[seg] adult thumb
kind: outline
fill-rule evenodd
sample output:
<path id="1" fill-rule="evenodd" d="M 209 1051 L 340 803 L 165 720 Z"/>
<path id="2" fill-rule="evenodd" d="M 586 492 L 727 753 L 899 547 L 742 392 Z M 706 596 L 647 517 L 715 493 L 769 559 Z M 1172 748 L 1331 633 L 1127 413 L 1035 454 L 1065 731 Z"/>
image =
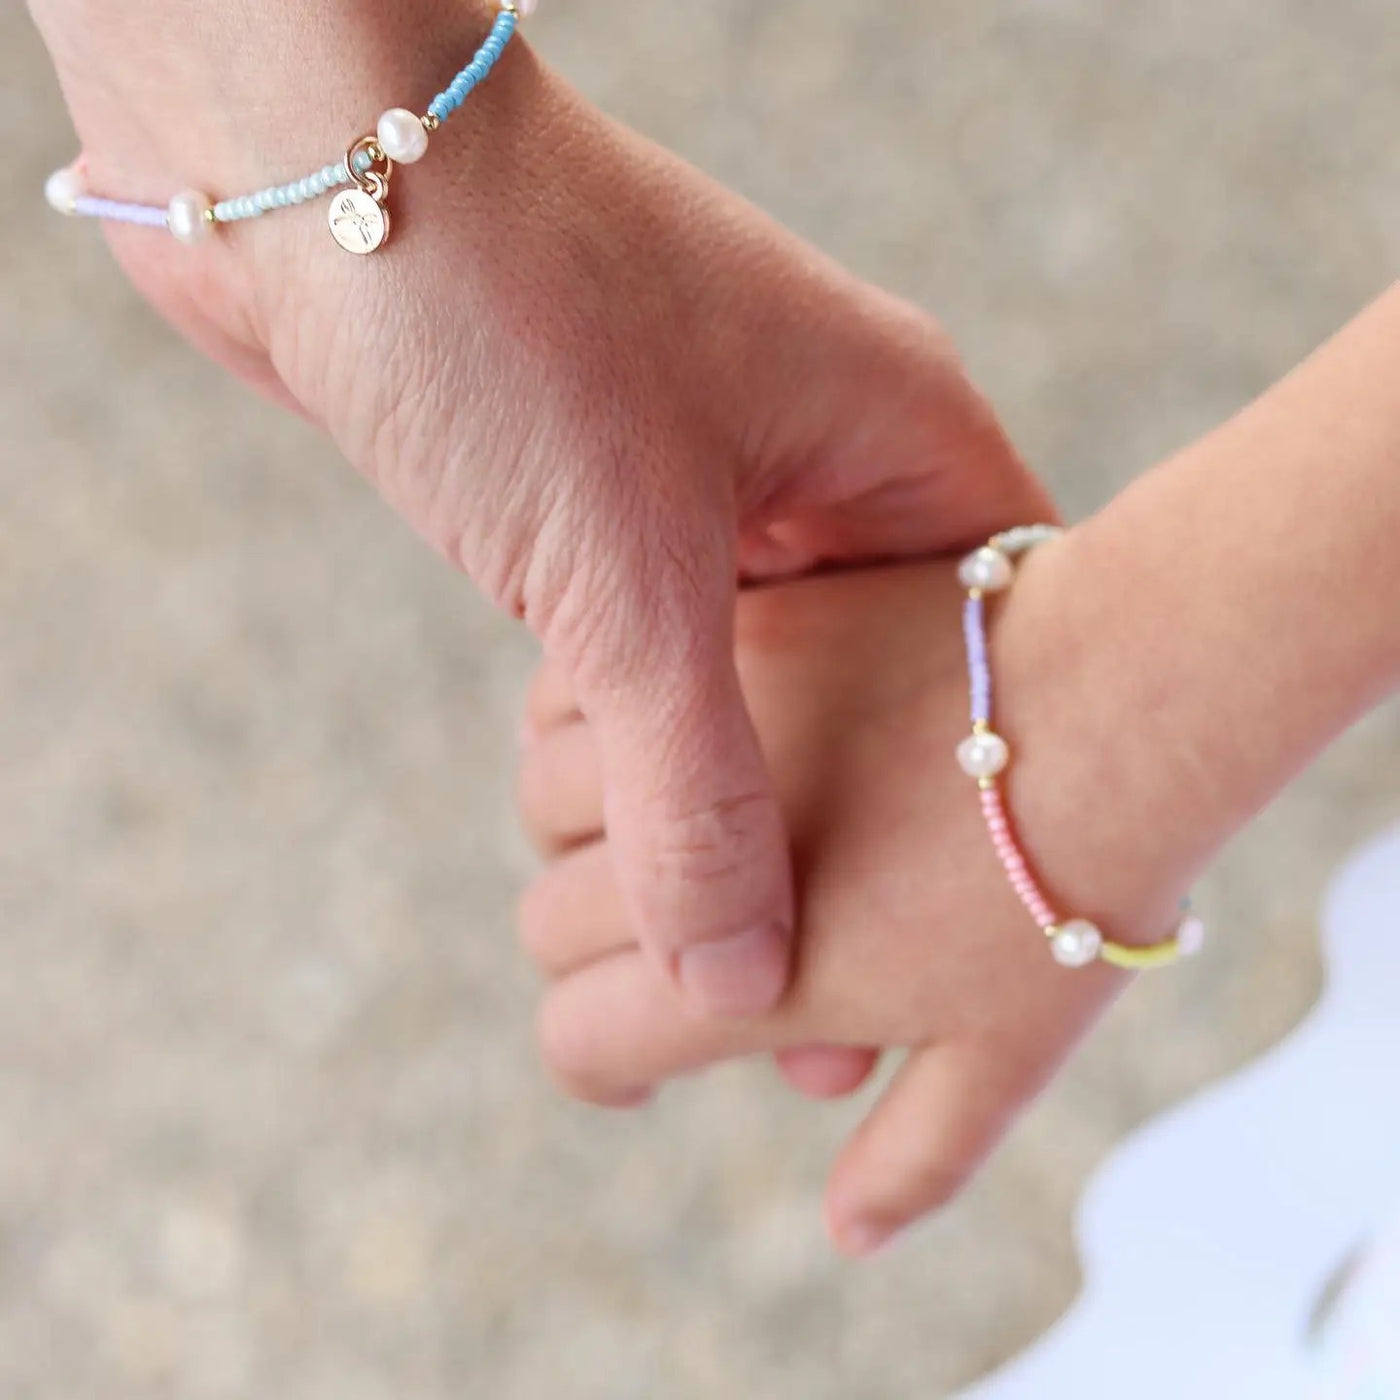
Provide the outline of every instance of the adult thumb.
<path id="1" fill-rule="evenodd" d="M 639 940 L 678 983 L 688 1004 L 699 1014 L 742 1016 L 764 1012 L 781 998 L 789 979 L 793 921 L 792 879 L 785 825 L 734 668 L 732 587 L 709 601 L 681 583 L 673 597 L 667 576 L 647 579 L 645 600 L 613 598 L 609 620 L 590 629 L 589 654 L 574 663 L 580 707 L 594 730 L 603 771 L 607 833 L 621 895 Z"/>

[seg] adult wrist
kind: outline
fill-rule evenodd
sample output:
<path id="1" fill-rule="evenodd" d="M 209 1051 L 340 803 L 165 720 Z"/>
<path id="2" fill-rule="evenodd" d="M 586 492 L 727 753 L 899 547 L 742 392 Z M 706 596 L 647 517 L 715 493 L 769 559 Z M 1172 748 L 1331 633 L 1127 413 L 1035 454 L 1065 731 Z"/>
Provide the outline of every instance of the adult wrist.
<path id="1" fill-rule="evenodd" d="M 31 0 L 31 11 L 51 54 L 82 144 L 94 159 L 132 177 L 168 180 L 191 159 L 204 165 L 210 180 L 227 180 L 231 192 L 261 178 L 269 164 L 309 167 L 324 158 L 327 142 L 342 149 L 385 108 L 420 96 L 424 104 L 479 42 L 498 10 L 495 0 L 409 0 L 391 7 L 333 2 L 226 6 L 175 0 L 143 0 L 130 6 L 112 6 L 100 0 Z"/>
<path id="2" fill-rule="evenodd" d="M 420 0 L 394 7 L 338 5 L 222 7 L 145 0 L 130 13 L 83 0 L 35 0 L 34 13 L 50 45 L 86 161 L 82 184 L 93 194 L 160 209 L 179 190 L 216 202 L 328 170 L 393 107 L 421 113 L 487 37 L 500 13 L 499 0 L 451 4 Z M 517 35 L 472 96 L 470 123 L 460 118 L 433 133 L 439 181 L 481 178 L 497 199 L 480 203 L 482 213 L 499 207 L 512 171 L 531 162 L 513 157 L 550 119 L 550 85 Z M 256 237 L 234 237 L 223 227 L 226 257 L 244 257 L 275 249 L 269 261 L 286 263 L 280 246 L 315 221 L 279 213 L 275 223 L 260 221 Z M 512 160 L 501 159 L 501 146 L 509 146 Z"/>

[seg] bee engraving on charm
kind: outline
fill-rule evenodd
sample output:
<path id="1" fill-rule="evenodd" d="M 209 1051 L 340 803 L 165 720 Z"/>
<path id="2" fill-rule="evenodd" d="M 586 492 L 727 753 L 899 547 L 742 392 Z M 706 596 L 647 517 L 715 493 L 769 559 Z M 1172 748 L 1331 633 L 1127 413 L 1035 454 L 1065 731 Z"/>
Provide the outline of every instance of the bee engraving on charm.
<path id="1" fill-rule="evenodd" d="M 328 217 L 330 232 L 341 249 L 355 255 L 367 255 L 382 247 L 389 237 L 390 221 L 387 209 L 366 190 L 357 187 L 339 193 L 332 201 Z"/>
<path id="2" fill-rule="evenodd" d="M 355 141 L 346 153 L 344 168 L 353 186 L 332 198 L 328 219 L 329 229 L 336 243 L 344 250 L 358 257 L 372 253 L 384 245 L 390 235 L 390 218 L 386 203 L 394 165 L 372 134 Z"/>

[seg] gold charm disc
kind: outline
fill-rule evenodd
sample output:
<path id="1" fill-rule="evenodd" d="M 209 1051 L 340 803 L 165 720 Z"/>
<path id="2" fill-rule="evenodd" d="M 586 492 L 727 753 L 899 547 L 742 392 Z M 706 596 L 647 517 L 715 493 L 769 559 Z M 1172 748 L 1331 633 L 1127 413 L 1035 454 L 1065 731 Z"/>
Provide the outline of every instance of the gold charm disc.
<path id="1" fill-rule="evenodd" d="M 367 255 L 382 247 L 390 235 L 390 218 L 387 208 L 363 188 L 355 187 L 336 194 L 331 202 L 328 220 L 331 234 L 342 249 L 354 255 Z"/>

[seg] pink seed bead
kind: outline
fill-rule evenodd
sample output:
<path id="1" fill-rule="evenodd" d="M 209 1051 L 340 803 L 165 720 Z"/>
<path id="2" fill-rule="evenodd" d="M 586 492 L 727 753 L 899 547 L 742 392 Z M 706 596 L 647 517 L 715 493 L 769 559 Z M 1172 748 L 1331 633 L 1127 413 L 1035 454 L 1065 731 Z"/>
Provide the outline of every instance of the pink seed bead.
<path id="1" fill-rule="evenodd" d="M 1048 927 L 1058 922 L 1014 835 L 1000 788 L 993 786 L 979 790 L 980 806 L 993 848 L 1015 894 L 1023 906 L 1039 926 Z"/>

